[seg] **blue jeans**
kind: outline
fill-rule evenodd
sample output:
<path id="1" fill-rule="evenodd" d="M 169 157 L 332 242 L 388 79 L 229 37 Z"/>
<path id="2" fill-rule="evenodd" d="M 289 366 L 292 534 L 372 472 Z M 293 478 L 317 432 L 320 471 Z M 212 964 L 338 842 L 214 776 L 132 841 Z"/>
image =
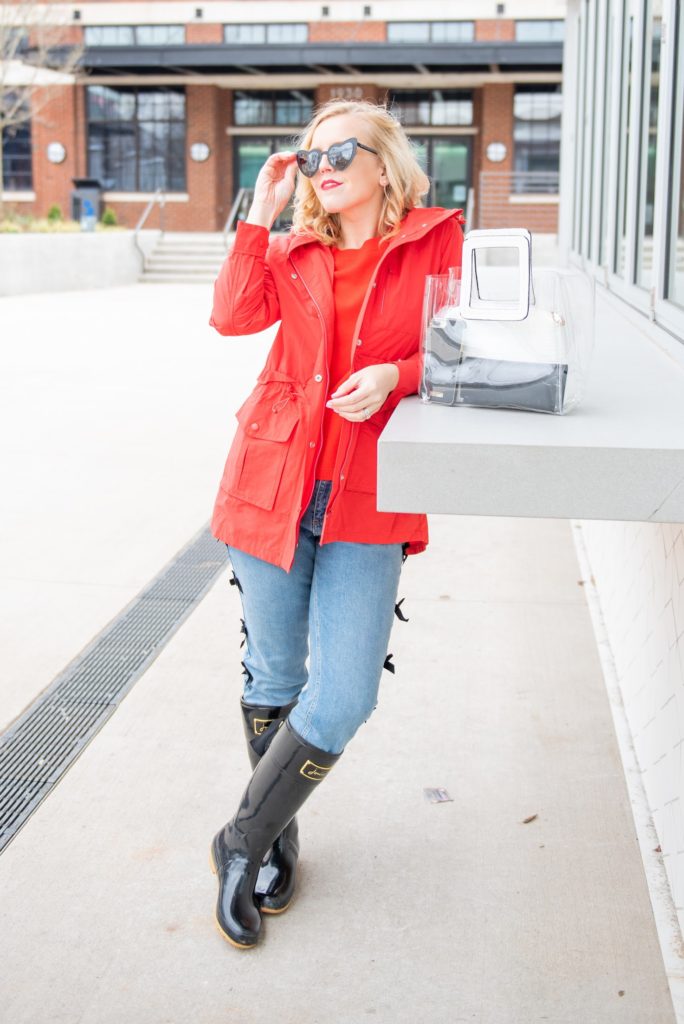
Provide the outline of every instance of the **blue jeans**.
<path id="1" fill-rule="evenodd" d="M 288 718 L 300 738 L 330 753 L 340 753 L 377 706 L 378 691 L 392 626 L 403 556 L 402 543 L 379 544 L 346 542 L 319 543 L 323 517 L 331 489 L 331 480 L 316 480 L 309 505 L 301 521 L 295 557 L 290 572 L 226 544 L 242 603 L 246 638 L 243 663 L 247 676 L 242 697 L 247 704 L 259 706 L 282 706 L 298 699 Z M 309 671 L 304 664 L 309 653 L 311 643 Z"/>

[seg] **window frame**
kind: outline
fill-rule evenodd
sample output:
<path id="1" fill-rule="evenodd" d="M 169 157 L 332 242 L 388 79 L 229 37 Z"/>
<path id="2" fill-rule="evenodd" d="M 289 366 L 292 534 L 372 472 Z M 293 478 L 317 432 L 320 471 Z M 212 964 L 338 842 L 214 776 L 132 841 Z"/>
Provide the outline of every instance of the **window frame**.
<path id="1" fill-rule="evenodd" d="M 135 131 L 135 187 L 127 188 L 119 184 L 104 185 L 104 191 L 121 192 L 131 192 L 143 195 L 149 194 L 150 189 L 141 188 L 140 175 L 140 161 L 142 149 L 140 143 L 140 123 L 151 122 L 149 118 L 140 119 L 138 115 L 138 97 L 140 93 L 172 91 L 183 95 L 183 118 L 160 119 L 152 123 L 175 124 L 183 124 L 184 130 L 183 153 L 183 182 L 181 187 L 163 186 L 163 192 L 176 195 L 187 193 L 188 183 L 187 132 L 187 90 L 185 86 L 147 86 L 141 85 L 121 86 L 105 84 L 104 86 L 86 86 L 85 101 L 85 136 L 86 164 L 88 176 L 93 177 L 97 176 L 91 168 L 91 124 L 133 124 Z M 108 88 L 118 91 L 133 92 L 135 98 L 134 115 L 128 122 L 124 119 L 114 120 L 110 119 L 92 120 L 89 116 L 87 89 L 100 87 Z M 168 160 L 168 151 L 165 159 Z"/>
<path id="2" fill-rule="evenodd" d="M 684 84 L 684 56 L 677 44 L 684 39 L 684 10 L 672 0 L 663 7 L 659 100 L 658 107 L 658 126 L 664 138 L 661 157 L 656 164 L 654 207 L 654 259 L 653 317 L 684 344 L 684 308 L 665 295 L 670 254 L 676 259 L 676 242 L 672 236 L 674 213 L 674 194 L 671 188 L 673 180 L 673 155 L 680 161 L 684 160 L 684 100 L 680 99 L 682 119 L 678 129 L 675 123 L 677 111 L 677 72 L 680 71 L 680 82 Z M 675 132 L 679 130 L 679 145 L 675 152 Z M 680 164 L 679 171 L 681 180 L 682 169 Z"/>
<path id="3" fill-rule="evenodd" d="M 315 91 L 310 89 L 311 96 L 306 95 L 308 90 L 286 89 L 254 90 L 246 89 L 233 89 L 233 127 L 242 129 L 251 127 L 258 128 L 291 128 L 296 129 L 304 127 L 310 118 L 311 114 L 306 115 L 305 120 L 294 122 L 280 122 L 276 119 L 278 98 L 283 98 L 296 92 L 301 92 L 306 99 L 310 98 L 312 112 L 315 105 Z M 238 101 L 237 92 L 252 94 L 250 98 L 257 99 L 262 102 L 270 102 L 272 119 L 268 122 L 254 121 L 238 121 L 236 115 L 236 101 Z"/>
<path id="4" fill-rule="evenodd" d="M 416 20 L 406 21 L 395 21 L 387 20 L 386 25 L 387 45 L 422 45 L 429 43 L 439 45 L 451 45 L 475 41 L 475 22 L 471 19 L 441 19 L 437 21 L 420 21 Z M 452 25 L 470 26 L 471 34 L 470 38 L 460 40 L 434 41 L 434 29 L 435 25 L 445 26 Z M 391 39 L 391 30 L 408 26 L 426 26 L 428 36 L 424 39 Z"/>
<path id="5" fill-rule="evenodd" d="M 397 102 L 397 97 L 403 93 L 416 94 L 424 93 L 423 100 L 429 104 L 430 120 L 426 123 L 419 121 L 401 121 L 407 130 L 426 128 L 441 128 L 468 129 L 474 127 L 474 90 L 469 88 L 459 89 L 442 89 L 430 88 L 423 90 L 417 89 L 389 88 L 387 94 L 388 107 L 394 109 Z M 455 124 L 433 121 L 433 109 L 435 102 L 457 102 L 462 101 L 470 101 L 471 109 L 471 120 L 467 123 L 459 122 Z M 435 101 L 433 94 L 439 91 L 447 93 L 455 92 L 463 95 L 447 100 Z M 401 104 L 397 104 L 399 111 L 401 115 Z M 416 105 L 421 101 L 420 96 L 416 101 Z"/>
<path id="6" fill-rule="evenodd" d="M 518 27 L 521 25 L 538 24 L 552 25 L 550 24 L 560 24 L 565 26 L 565 19 L 561 18 L 551 18 L 547 19 L 537 18 L 519 18 L 515 20 L 515 41 L 523 43 L 563 43 L 565 36 L 564 30 L 560 39 L 552 36 L 541 39 L 522 39 L 518 37 Z"/>
<path id="7" fill-rule="evenodd" d="M 34 146 L 32 116 L 30 116 L 30 102 L 27 98 L 21 101 L 23 109 L 28 110 L 29 116 L 17 124 L 0 128 L 3 137 L 2 150 L 2 156 L 3 164 L 8 150 L 8 134 L 13 128 L 15 132 L 22 130 L 26 130 L 28 138 L 28 175 L 29 183 L 21 185 L 17 188 L 8 187 L 8 182 L 3 170 L 3 177 L 2 192 L 10 195 L 34 191 L 34 180 L 35 182 L 33 155 Z M 9 89 L 7 96 L 17 95 Z"/>
<path id="8" fill-rule="evenodd" d="M 295 21 L 297 22 L 259 22 L 237 23 L 223 23 L 223 45 L 230 46 L 293 46 L 306 45 L 309 41 L 309 22 Z M 226 39 L 227 30 L 234 27 L 251 28 L 264 28 L 264 39 L 260 42 L 250 42 L 230 41 Z M 304 38 L 284 41 L 280 40 L 276 41 L 270 38 L 271 30 L 282 29 L 284 28 L 299 28 L 304 30 Z"/>
<path id="9" fill-rule="evenodd" d="M 603 262 L 598 262 L 599 247 L 594 237 L 578 239 L 577 232 L 581 208 L 582 182 L 579 170 L 586 160 L 585 141 L 579 129 L 585 105 L 581 72 L 586 56 L 582 43 L 584 5 L 600 0 L 581 0 L 574 12 L 568 11 L 568 30 L 564 54 L 564 68 L 576 66 L 580 73 L 567 92 L 567 116 L 572 119 L 575 137 L 569 127 L 563 132 L 563 144 L 571 150 L 561 162 L 561 195 L 566 189 L 572 198 L 563 204 L 559 229 L 568 263 L 592 275 L 611 293 L 684 344 L 684 308 L 665 296 L 670 248 L 674 252 L 671 234 L 672 206 L 676 197 L 670 188 L 675 126 L 676 104 L 675 88 L 677 32 L 684 26 L 684 11 L 677 12 L 677 0 L 663 0 L 658 107 L 658 150 L 655 172 L 652 286 L 648 288 L 635 283 L 638 221 L 637 205 L 643 136 L 641 129 L 648 90 L 644 75 L 650 67 L 651 54 L 646 52 L 647 25 L 652 16 L 651 3 L 643 5 L 630 0 L 606 0 L 599 5 L 599 38 L 606 38 L 608 19 L 612 20 L 611 43 L 611 86 L 610 109 L 600 109 L 597 138 L 605 137 L 604 128 L 610 128 L 610 140 L 600 200 L 608 203 L 606 223 L 606 245 Z M 628 56 L 623 47 L 630 12 L 635 15 L 631 94 L 639 99 L 630 105 L 630 142 L 625 164 L 637 168 L 628 181 L 624 278 L 613 270 L 618 250 L 618 182 L 623 66 Z M 600 218 L 592 217 L 591 232 L 600 231 Z M 568 74 L 563 77 L 570 84 L 572 75 Z"/>
<path id="10" fill-rule="evenodd" d="M 516 165 L 517 147 L 523 144 L 520 140 L 516 139 L 516 126 L 519 122 L 526 123 L 534 123 L 534 119 L 517 118 L 515 112 L 515 99 L 517 94 L 544 94 L 561 96 L 560 117 L 560 133 L 558 141 L 558 171 L 559 177 L 557 191 L 551 192 L 547 187 L 537 191 L 533 188 L 522 188 L 519 193 L 529 195 L 552 195 L 558 198 L 560 187 L 560 169 L 563 127 L 562 123 L 563 113 L 563 82 L 558 83 L 539 83 L 531 87 L 526 84 L 518 83 L 514 84 L 513 92 L 512 149 L 512 159 L 515 174 L 534 174 L 534 171 L 520 171 Z M 534 184 L 533 178 L 531 184 Z"/>
<path id="11" fill-rule="evenodd" d="M 83 28 L 85 48 L 123 47 L 128 46 L 141 47 L 158 46 L 175 46 L 186 45 L 187 32 L 185 24 L 171 23 L 161 25 L 152 24 L 114 25 L 85 25 Z M 182 30 L 183 39 L 179 42 L 170 42 L 159 43 L 139 42 L 137 37 L 139 29 L 153 29 L 156 28 L 170 28 Z M 88 30 L 94 30 L 109 29 L 132 29 L 133 42 L 121 43 L 95 43 L 87 41 Z"/>

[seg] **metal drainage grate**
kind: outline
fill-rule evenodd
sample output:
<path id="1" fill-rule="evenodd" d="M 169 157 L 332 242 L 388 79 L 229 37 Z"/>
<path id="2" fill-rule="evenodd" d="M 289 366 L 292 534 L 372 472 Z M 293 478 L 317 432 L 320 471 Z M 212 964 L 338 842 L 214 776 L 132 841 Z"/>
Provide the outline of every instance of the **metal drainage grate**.
<path id="1" fill-rule="evenodd" d="M 124 697 L 210 588 L 216 577 L 228 564 L 227 548 L 214 538 L 206 525 L 151 582 L 53 681 L 45 691 L 0 738 L 0 852 L 6 846 L 113 712 Z"/>

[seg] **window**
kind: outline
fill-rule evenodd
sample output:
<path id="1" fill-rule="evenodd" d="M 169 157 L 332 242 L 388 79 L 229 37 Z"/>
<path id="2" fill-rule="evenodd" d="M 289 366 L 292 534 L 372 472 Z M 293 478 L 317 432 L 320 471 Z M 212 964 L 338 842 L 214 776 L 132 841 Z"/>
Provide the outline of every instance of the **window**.
<path id="1" fill-rule="evenodd" d="M 646 101 L 641 129 L 642 133 L 639 157 L 641 164 L 637 219 L 637 254 L 636 283 L 643 287 L 651 288 L 653 267 L 655 177 L 658 142 L 657 130 L 660 70 L 662 15 L 662 0 L 652 0 L 650 20 L 646 27 L 648 35 L 643 87 L 643 94 Z"/>
<path id="2" fill-rule="evenodd" d="M 266 26 L 262 24 L 246 25 L 240 24 L 224 25 L 224 42 L 234 44 L 262 44 L 266 42 Z"/>
<path id="3" fill-rule="evenodd" d="M 232 44 L 293 44 L 306 43 L 308 39 L 308 25 L 304 23 L 275 23 L 271 24 L 236 24 L 224 25 L 224 42 Z"/>
<path id="4" fill-rule="evenodd" d="M 26 119 L 14 125 L 8 125 L 2 128 L 2 148 L 3 188 L 7 191 L 32 190 L 31 124 L 28 114 L 28 106 L 24 105 L 23 109 Z M 10 92 L 5 94 L 5 109 L 10 109 L 16 101 L 16 95 Z"/>
<path id="5" fill-rule="evenodd" d="M 149 26 L 86 26 L 84 30 L 84 38 L 86 46 L 120 46 L 185 44 L 185 29 L 183 25 L 151 25 Z"/>
<path id="6" fill-rule="evenodd" d="M 468 42 L 474 40 L 474 22 L 388 22 L 387 27 L 387 38 L 389 42 L 402 43 L 427 43 Z"/>
<path id="7" fill-rule="evenodd" d="M 149 192 L 159 187 L 172 191 L 184 191 L 186 186 L 185 163 L 185 90 L 181 87 L 131 87 L 87 86 L 88 175 L 101 180 L 105 189 Z"/>
<path id="8" fill-rule="evenodd" d="M 431 25 L 431 41 L 437 43 L 460 42 L 466 42 L 473 41 L 474 37 L 474 22 L 433 22 Z"/>
<path id="9" fill-rule="evenodd" d="M 611 144 L 609 128 L 611 115 L 612 103 L 614 48 L 613 44 L 614 18 L 607 15 L 603 22 L 603 30 L 605 34 L 605 43 L 603 57 L 603 64 L 604 100 L 601 120 L 598 130 L 603 131 L 604 139 L 601 163 L 599 235 L 598 261 L 600 265 L 607 265 L 609 244 L 607 235 L 608 227 L 608 213 L 609 207 L 608 196 L 610 178 L 609 167 Z"/>
<path id="10" fill-rule="evenodd" d="M 471 125 L 473 120 L 473 106 L 472 95 L 469 91 L 446 90 L 425 90 L 405 91 L 391 91 L 388 105 L 405 126 L 430 125 L 457 126 Z"/>
<path id="11" fill-rule="evenodd" d="M 672 152 L 670 164 L 668 206 L 668 241 L 665 274 L 665 296 L 684 309 L 684 12 L 680 7 L 677 16 L 676 32 L 672 31 L 672 38 L 678 40 L 671 49 L 675 53 L 672 137 Z M 670 24 L 670 31 L 676 27 Z"/>
<path id="12" fill-rule="evenodd" d="M 684 342 L 684 8 L 680 3 L 657 0 L 622 0 L 612 3 L 585 3 L 568 14 L 575 59 L 565 70 L 567 99 L 574 118 L 566 123 L 568 185 L 561 202 L 568 201 L 568 240 L 573 257 L 626 303 Z"/>
<path id="13" fill-rule="evenodd" d="M 183 45 L 185 42 L 185 29 L 183 25 L 154 25 L 150 26 L 136 26 L 135 31 L 137 45 L 171 45 L 176 44 Z"/>
<path id="14" fill-rule="evenodd" d="M 29 47 L 29 34 L 27 29 L 23 27 L 9 27 L 5 21 L 0 39 L 0 59 L 7 60 L 17 57 L 25 53 Z"/>
<path id="15" fill-rule="evenodd" d="M 565 25 L 563 20 L 556 19 L 554 20 L 527 20 L 515 22 L 515 35 L 516 41 L 525 42 L 563 42 Z"/>
<path id="16" fill-rule="evenodd" d="M 287 44 L 296 43 L 306 43 L 308 39 L 308 24 L 267 24 L 267 43 L 274 43 Z"/>
<path id="17" fill-rule="evenodd" d="M 236 90 L 234 94 L 234 125 L 290 125 L 294 126 L 305 125 L 312 116 L 314 98 L 312 93 L 305 93 L 298 90 L 273 92 Z"/>
<path id="18" fill-rule="evenodd" d="M 623 40 L 620 93 L 620 136 L 618 158 L 617 190 L 616 249 L 613 270 L 620 276 L 624 277 L 626 269 L 626 257 L 628 205 L 627 198 L 631 183 L 631 177 L 635 170 L 628 159 L 630 146 L 633 96 L 633 88 L 632 84 L 634 55 L 634 12 L 628 12 L 623 29 Z M 584 102 L 589 102 L 588 96 Z"/>
<path id="19" fill-rule="evenodd" d="M 387 38 L 388 42 L 406 43 L 425 43 L 429 42 L 430 36 L 430 27 L 428 23 L 399 22 L 399 23 L 387 23 Z"/>
<path id="20" fill-rule="evenodd" d="M 514 170 L 519 173 L 515 174 L 513 190 L 517 192 L 558 193 L 562 101 L 561 84 L 553 86 L 517 86 L 514 95 Z"/>

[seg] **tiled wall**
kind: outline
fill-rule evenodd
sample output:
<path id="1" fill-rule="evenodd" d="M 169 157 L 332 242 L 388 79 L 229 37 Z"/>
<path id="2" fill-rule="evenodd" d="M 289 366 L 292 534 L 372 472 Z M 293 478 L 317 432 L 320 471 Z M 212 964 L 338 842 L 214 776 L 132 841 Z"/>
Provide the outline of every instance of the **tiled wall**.
<path id="1" fill-rule="evenodd" d="M 681 926 L 684 931 L 684 759 L 681 754 L 684 743 L 684 525 L 595 521 L 580 521 L 614 658 L 626 713 Z"/>

